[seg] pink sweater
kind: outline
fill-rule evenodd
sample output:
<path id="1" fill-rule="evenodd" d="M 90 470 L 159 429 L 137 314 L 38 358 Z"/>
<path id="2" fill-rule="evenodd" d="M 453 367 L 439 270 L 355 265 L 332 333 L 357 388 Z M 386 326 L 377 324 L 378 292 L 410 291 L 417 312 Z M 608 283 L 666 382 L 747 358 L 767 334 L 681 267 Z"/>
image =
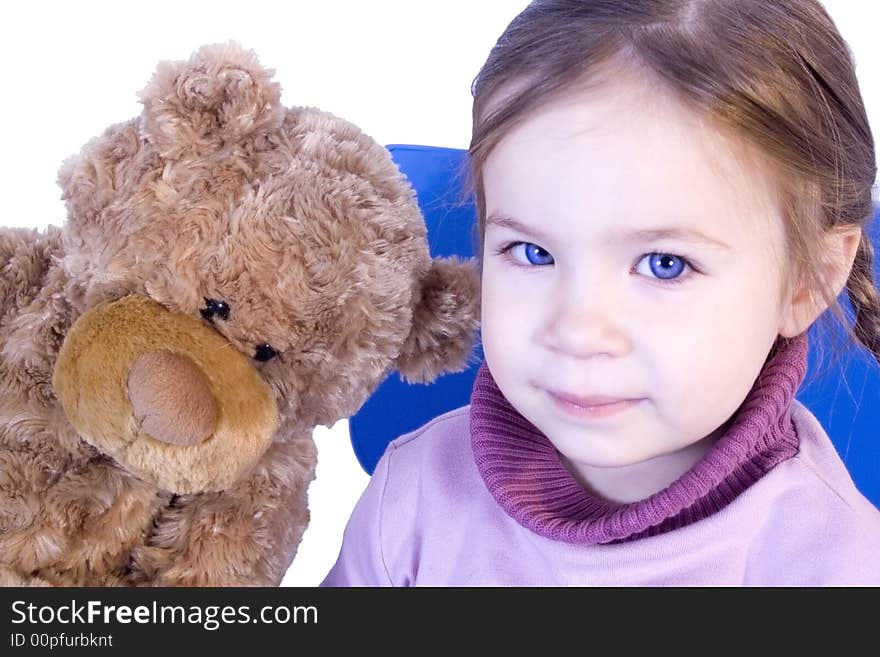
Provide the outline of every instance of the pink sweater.
<path id="1" fill-rule="evenodd" d="M 474 461 L 469 406 L 452 411 L 390 443 L 348 524 L 338 561 L 324 581 L 325 586 L 497 585 L 501 586 L 608 585 L 880 585 L 880 512 L 856 490 L 846 469 L 820 424 L 802 404 L 792 399 L 789 413 L 799 440 L 798 453 L 776 465 L 719 510 L 686 525 L 655 535 L 609 544 L 584 544 L 551 538 L 523 526 L 503 509 L 489 490 Z"/>

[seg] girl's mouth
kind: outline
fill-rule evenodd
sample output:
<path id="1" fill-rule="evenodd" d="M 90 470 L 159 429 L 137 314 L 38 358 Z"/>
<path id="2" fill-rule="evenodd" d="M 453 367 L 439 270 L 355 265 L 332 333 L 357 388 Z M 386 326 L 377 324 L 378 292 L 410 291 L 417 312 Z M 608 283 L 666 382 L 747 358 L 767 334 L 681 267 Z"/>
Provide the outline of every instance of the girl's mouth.
<path id="1" fill-rule="evenodd" d="M 612 416 L 629 409 L 639 403 L 642 399 L 626 399 L 596 396 L 579 398 L 551 391 L 547 392 L 555 407 L 562 411 L 567 415 L 580 419 L 598 419 Z"/>

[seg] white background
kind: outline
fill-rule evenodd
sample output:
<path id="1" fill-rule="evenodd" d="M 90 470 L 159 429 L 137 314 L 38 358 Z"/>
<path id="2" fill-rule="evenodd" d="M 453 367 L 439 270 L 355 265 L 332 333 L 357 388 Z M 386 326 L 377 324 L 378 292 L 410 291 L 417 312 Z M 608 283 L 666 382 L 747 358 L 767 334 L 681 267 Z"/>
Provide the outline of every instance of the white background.
<path id="1" fill-rule="evenodd" d="M 0 167 L 3 213 L 0 225 L 43 227 L 64 222 L 65 212 L 55 180 L 60 163 L 111 124 L 131 118 L 141 111 L 134 94 L 145 86 L 160 59 L 185 59 L 202 44 L 235 40 L 256 51 L 263 64 L 276 70 L 284 105 L 314 105 L 352 121 L 381 143 L 413 143 L 466 148 L 470 129 L 470 83 L 503 28 L 527 4 L 527 0 L 364 1 L 204 2 L 153 0 L 149 2 L 29 2 L 5 3 L 0 13 L 0 61 L 2 65 L 0 116 L 3 149 Z M 335 561 L 345 523 L 367 480 L 351 450 L 346 420 L 329 429 L 319 428 L 314 435 L 320 452 L 317 479 L 309 490 L 312 519 L 284 585 L 317 585 Z M 880 59 L 874 3 L 858 0 L 827 0 L 825 4 L 854 53 L 862 91 L 875 132 L 880 124 Z"/>

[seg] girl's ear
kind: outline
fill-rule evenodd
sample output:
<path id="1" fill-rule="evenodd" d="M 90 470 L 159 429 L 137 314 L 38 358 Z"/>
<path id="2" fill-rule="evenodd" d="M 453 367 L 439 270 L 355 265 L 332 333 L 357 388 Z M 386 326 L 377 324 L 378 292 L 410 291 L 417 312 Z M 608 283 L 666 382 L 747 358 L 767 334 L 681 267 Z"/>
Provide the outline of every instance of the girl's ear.
<path id="1" fill-rule="evenodd" d="M 870 239 L 858 225 L 849 225 L 829 230 L 824 237 L 823 258 L 820 266 L 822 279 L 835 298 L 840 295 L 849 277 L 861 239 Z M 806 331 L 815 320 L 827 309 L 828 305 L 818 291 L 809 286 L 806 281 L 801 281 L 798 288 L 793 291 L 784 311 L 779 334 L 787 338 L 796 336 Z"/>
<path id="2" fill-rule="evenodd" d="M 461 371 L 467 367 L 472 350 L 479 321 L 479 278 L 474 261 L 462 261 L 454 257 L 446 259 L 434 259 L 421 284 L 420 293 L 413 311 L 413 321 L 410 333 L 396 362 L 396 366 L 404 379 L 411 383 L 428 383 L 444 373 Z"/>

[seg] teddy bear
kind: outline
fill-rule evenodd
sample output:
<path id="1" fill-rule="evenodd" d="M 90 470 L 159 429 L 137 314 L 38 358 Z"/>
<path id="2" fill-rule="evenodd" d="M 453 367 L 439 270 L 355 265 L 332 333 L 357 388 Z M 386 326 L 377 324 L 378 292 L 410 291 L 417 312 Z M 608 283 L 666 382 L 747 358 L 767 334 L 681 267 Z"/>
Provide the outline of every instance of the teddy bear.
<path id="1" fill-rule="evenodd" d="M 314 476 L 317 455 L 312 429 L 351 416 L 394 369 L 409 382 L 425 382 L 468 365 L 478 321 L 478 273 L 472 261 L 431 257 L 416 195 L 385 149 L 349 122 L 315 108 L 282 106 L 274 72 L 261 66 L 254 52 L 227 42 L 201 47 L 188 61 L 162 62 L 141 94 L 142 114 L 108 129 L 62 165 L 58 176 L 68 215 L 60 227 L 0 230 L 0 584 L 20 586 L 276 586 L 290 565 L 309 520 L 307 489 Z"/>

